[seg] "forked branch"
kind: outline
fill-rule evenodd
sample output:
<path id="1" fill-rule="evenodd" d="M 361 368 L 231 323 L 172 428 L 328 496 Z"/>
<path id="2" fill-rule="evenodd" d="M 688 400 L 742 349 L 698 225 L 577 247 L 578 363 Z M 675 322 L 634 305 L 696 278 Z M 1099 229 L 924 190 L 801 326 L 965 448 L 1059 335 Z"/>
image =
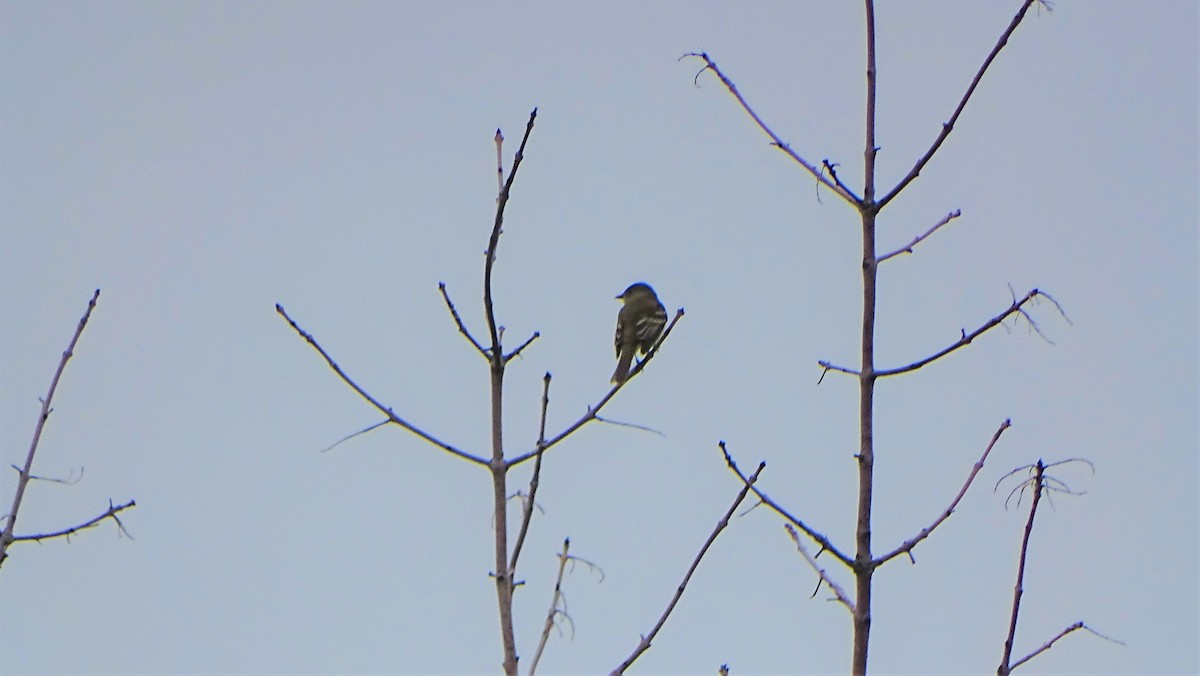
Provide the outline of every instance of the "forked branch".
<path id="1" fill-rule="evenodd" d="M 822 169 L 805 159 L 795 151 L 772 130 L 749 104 L 729 77 L 720 69 L 712 58 L 705 52 L 691 52 L 679 58 L 693 57 L 703 60 L 706 65 L 696 76 L 697 80 L 704 71 L 710 70 L 716 75 L 745 111 L 771 140 L 771 145 L 777 147 L 805 169 L 820 183 L 827 187 L 851 204 L 857 206 L 861 205 L 861 198 L 855 195 L 838 180 L 832 180 L 826 176 Z M 826 159 L 824 167 L 833 167 Z"/>
<path id="2" fill-rule="evenodd" d="M 41 540 L 67 536 L 95 525 L 104 519 L 111 518 L 117 523 L 119 529 L 128 535 L 116 514 L 120 511 L 135 506 L 134 500 L 115 508 L 111 503 L 106 512 L 80 525 L 49 533 L 20 536 L 15 536 L 15 525 L 27 486 L 32 479 L 36 478 L 31 471 L 43 431 L 52 411 L 52 401 L 69 360 L 73 355 L 83 332 L 98 301 L 101 289 L 96 289 L 87 306 L 66 349 L 62 354 L 45 397 L 41 399 L 41 407 L 31 443 L 22 466 L 16 467 L 19 477 L 11 506 L 0 532 L 0 566 L 6 560 L 8 547 L 15 541 Z"/>
<path id="3" fill-rule="evenodd" d="M 769 507 L 793 525 L 801 530 L 815 542 L 821 546 L 821 551 L 828 551 L 836 558 L 849 568 L 853 569 L 855 561 L 839 550 L 827 537 L 813 529 L 789 512 L 755 486 L 748 476 L 742 472 L 726 448 L 725 441 L 720 441 L 719 445 L 729 469 L 735 473 L 745 486 L 749 487 L 759 499 L 761 503 Z M 821 552 L 819 552 L 814 556 L 819 556 Z"/>
<path id="4" fill-rule="evenodd" d="M 454 455 L 477 464 L 487 465 L 487 461 L 460 449 L 437 438 L 396 415 L 391 408 L 386 406 L 368 393 L 343 371 L 342 369 L 315 339 L 312 335 L 303 329 L 291 318 L 280 304 L 276 304 L 276 311 L 286 320 L 296 333 L 306 341 L 313 349 L 317 351 L 327 364 L 341 379 L 364 399 L 385 415 L 389 421 L 405 429 L 416 436 Z"/>

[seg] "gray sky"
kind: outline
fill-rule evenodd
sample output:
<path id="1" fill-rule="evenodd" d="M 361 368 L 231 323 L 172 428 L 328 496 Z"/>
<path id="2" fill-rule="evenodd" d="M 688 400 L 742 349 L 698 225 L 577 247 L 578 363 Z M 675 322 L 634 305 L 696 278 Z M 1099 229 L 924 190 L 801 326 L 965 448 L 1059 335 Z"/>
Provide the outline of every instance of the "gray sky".
<path id="1" fill-rule="evenodd" d="M 537 329 L 542 335 L 507 372 L 506 442 L 514 454 L 532 447 L 543 373 L 553 371 L 550 428 L 569 425 L 608 389 L 617 293 L 639 278 L 654 283 L 668 308 L 688 310 L 658 358 L 604 410 L 609 418 L 654 427 L 666 436 L 594 423 L 548 455 L 516 600 L 518 647 L 527 667 L 549 599 L 561 539 L 606 575 L 577 566 L 564 582 L 573 629 L 554 636 L 543 660 L 544 673 L 607 673 L 651 627 L 698 548 L 739 489 L 716 448 L 723 439 L 745 468 L 767 461 L 760 485 L 848 552 L 853 546 L 857 385 L 832 373 L 818 386 L 818 358 L 854 366 L 861 318 L 857 215 L 768 143 L 718 82 L 680 54 L 708 50 L 776 130 L 810 161 L 839 161 L 841 178 L 860 190 L 863 116 L 863 12 L 857 3 L 393 3 L 2 3 L 0 17 L 0 444 L 5 465 L 22 461 L 48 380 L 94 287 L 103 295 L 58 394 L 34 473 L 85 477 L 74 486 L 35 483 L 21 511 L 20 534 L 80 523 L 113 501 L 138 500 L 124 519 L 134 542 L 107 525 L 67 541 L 15 546 L 0 576 L 0 637 L 5 672 L 497 672 L 501 661 L 491 569 L 490 488 L 487 473 L 389 426 L 322 454 L 318 450 L 379 419 L 273 311 L 279 301 L 360 383 L 406 418 L 472 452 L 487 453 L 487 369 L 449 319 L 436 286 L 444 280 L 469 325 L 482 337 L 481 266 L 495 201 L 494 129 L 503 127 L 509 158 L 532 107 L 540 112 L 508 213 L 495 275 L 498 314 L 512 346 Z M 885 552 L 916 533 L 945 508 L 1001 421 L 1014 420 L 956 514 L 929 540 L 876 574 L 871 666 L 880 673 L 991 672 L 999 662 L 1027 502 L 1006 511 L 1001 475 L 1026 462 L 1088 457 L 1096 467 L 1066 466 L 1056 475 L 1085 496 L 1056 496 L 1035 527 L 1016 652 L 1024 654 L 1078 619 L 1127 645 L 1074 633 L 1022 672 L 1196 672 L 1198 623 L 1197 244 L 1197 4 L 1060 1 L 1053 13 L 1032 12 L 998 59 L 940 154 L 880 219 L 879 250 L 899 247 L 956 208 L 962 217 L 880 271 L 879 366 L 903 365 L 949 344 L 1036 286 L 1062 302 L 1070 324 L 1046 302 L 1031 309 L 1048 342 L 1012 321 L 942 362 L 878 386 L 875 550 Z M 777 516 L 761 508 L 731 522 L 637 673 L 712 673 L 725 662 L 738 674 L 846 671 L 851 622 L 796 553 Z M 1019 3 L 879 2 L 879 184 L 890 189 L 927 147 Z M 820 559 L 843 585 L 853 580 L 831 557 Z M 16 482 L 12 471 L 0 475 L 3 505 Z"/>

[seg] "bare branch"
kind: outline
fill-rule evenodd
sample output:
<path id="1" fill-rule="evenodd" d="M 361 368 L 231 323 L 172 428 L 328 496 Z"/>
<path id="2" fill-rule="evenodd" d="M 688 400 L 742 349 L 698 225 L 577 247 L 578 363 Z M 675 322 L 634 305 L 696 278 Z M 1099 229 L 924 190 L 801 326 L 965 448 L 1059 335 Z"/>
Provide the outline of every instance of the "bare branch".
<path id="1" fill-rule="evenodd" d="M 886 195 L 877 202 L 877 209 L 881 209 L 900 193 L 908 184 L 915 180 L 949 135 L 986 71 L 1010 38 L 1035 0 L 1025 0 L 1012 20 L 980 67 L 949 120 L 942 125 L 942 130 L 927 151 L 917 162 L 906 176 Z"/>
<path id="2" fill-rule="evenodd" d="M 568 436 L 586 424 L 596 419 L 600 410 L 613 398 L 618 391 L 632 380 L 634 376 L 642 371 L 668 337 L 676 324 L 684 315 L 684 309 L 680 308 L 657 341 L 648 352 L 645 358 L 632 368 L 627 379 L 623 382 L 615 385 L 603 396 L 596 405 L 588 408 L 585 414 L 558 434 L 545 442 L 544 446 L 535 449 L 515 457 L 507 462 L 509 467 L 520 464 L 556 445 Z"/>
<path id="3" fill-rule="evenodd" d="M 942 523 L 949 518 L 983 467 L 986 459 L 1002 434 L 1011 426 L 1011 419 L 1006 419 L 996 431 L 979 459 L 975 464 L 961 488 L 948 507 L 927 527 L 923 529 L 914 537 L 904 543 L 895 550 L 875 560 L 874 565 L 878 566 L 903 553 L 908 553 L 911 560 L 913 548 L 920 542 L 927 537 Z"/>
<path id="4" fill-rule="evenodd" d="M 330 368 L 348 385 L 364 399 L 388 417 L 389 421 L 400 426 L 416 436 L 454 455 L 477 464 L 487 465 L 488 461 L 461 450 L 431 435 L 396 415 L 391 408 L 384 405 L 369 394 L 344 372 L 326 351 L 319 344 L 313 336 L 300 327 L 288 314 L 280 304 L 276 304 L 276 310 L 291 326 L 297 334 L 307 341 L 322 357 Z"/>
<path id="5" fill-rule="evenodd" d="M 877 262 L 882 262 L 903 253 L 913 253 L 913 249 L 916 245 L 953 220 L 961 216 L 961 210 L 956 209 L 945 216 L 944 218 L 922 234 L 913 239 L 909 244 L 883 256 L 877 258 Z"/>
<path id="6" fill-rule="evenodd" d="M 854 605 L 840 585 L 838 585 L 807 551 L 794 528 L 785 522 L 784 526 L 798 550 L 807 562 L 818 575 L 820 579 L 832 589 L 835 595 L 835 599 L 848 609 L 852 615 L 854 611 Z M 813 596 L 815 596 L 820 587 L 818 582 L 818 588 L 814 589 Z"/>
<path id="7" fill-rule="evenodd" d="M 729 520 L 755 483 L 767 464 L 762 461 L 753 475 L 749 477 L 728 510 L 720 519 L 699 551 L 664 611 L 650 632 L 642 637 L 635 649 L 618 667 L 611 672 L 610 676 L 622 674 L 651 646 L 652 642 L 681 598 L 691 577 L 707 552 L 723 529 L 728 526 Z"/>
<path id="8" fill-rule="evenodd" d="M 133 538 L 125 528 L 117 515 L 121 511 L 136 506 L 135 500 L 131 500 L 125 504 L 114 506 L 111 501 L 107 510 L 101 514 L 79 525 L 53 532 L 27 535 L 15 536 L 11 538 L 11 542 L 24 541 L 39 541 L 61 537 L 66 537 L 95 526 L 105 519 L 111 518 L 117 524 L 119 531 L 132 540 Z"/>
<path id="9" fill-rule="evenodd" d="M 479 343 L 467 329 L 449 296 L 445 283 L 439 282 L 438 287 L 451 314 L 459 330 L 485 359 L 489 358 L 489 351 Z"/>
<path id="10" fill-rule="evenodd" d="M 96 288 L 67 348 L 62 354 L 45 397 L 41 399 L 42 405 L 31 443 L 23 466 L 18 469 L 19 477 L 11 506 L 4 527 L 0 531 L 0 566 L 5 561 L 9 544 L 14 541 L 15 524 L 28 483 L 33 477 L 31 469 L 40 441 L 41 436 L 52 410 L 52 401 L 68 361 L 73 355 L 82 334 L 98 301 L 100 290 Z"/>
<path id="11" fill-rule="evenodd" d="M 892 376 L 916 370 L 969 344 L 976 338 L 998 325 L 1011 315 L 1018 314 L 1026 318 L 1037 333 L 1041 333 L 1028 315 L 1023 309 L 1024 305 L 1038 296 L 1050 297 L 1036 288 L 1028 292 L 1023 298 L 1016 300 L 1003 312 L 995 316 L 969 334 L 963 330 L 959 340 L 940 351 L 930 356 L 902 367 L 878 370 L 874 373 L 878 377 Z"/>
<path id="12" fill-rule="evenodd" d="M 718 445 L 722 452 L 729 468 L 750 488 L 763 504 L 765 504 L 792 524 L 804 532 L 821 547 L 821 551 L 828 551 L 846 566 L 853 569 L 855 561 L 836 548 L 827 537 L 811 528 L 786 510 L 751 483 L 749 478 L 739 468 L 726 448 L 725 442 L 721 441 Z"/>
<path id="13" fill-rule="evenodd" d="M 772 141 L 771 145 L 778 148 L 807 170 L 819 183 L 823 184 L 851 204 L 857 206 L 861 205 L 861 199 L 855 195 L 839 181 L 831 180 L 825 176 L 819 168 L 802 157 L 768 127 L 740 93 L 735 85 L 718 67 L 708 54 L 703 52 L 685 54 L 679 58 L 693 57 L 703 60 L 706 65 L 696 76 L 697 83 L 700 75 L 706 70 L 710 70 L 718 77 L 728 90 L 737 100 L 743 109 Z"/>

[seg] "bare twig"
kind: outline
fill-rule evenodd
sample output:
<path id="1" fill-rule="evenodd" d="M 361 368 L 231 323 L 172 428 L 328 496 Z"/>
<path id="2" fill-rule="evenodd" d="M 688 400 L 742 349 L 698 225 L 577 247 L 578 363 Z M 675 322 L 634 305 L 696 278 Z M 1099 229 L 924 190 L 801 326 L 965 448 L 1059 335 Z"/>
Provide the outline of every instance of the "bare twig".
<path id="1" fill-rule="evenodd" d="M 67 364 L 73 355 L 82 334 L 98 301 L 100 290 L 96 288 L 66 350 L 62 354 L 45 397 L 41 399 L 41 409 L 30 446 L 24 463 L 18 470 L 19 476 L 12 503 L 3 528 L 0 532 L 0 566 L 6 559 L 9 545 L 19 539 L 42 539 L 37 537 L 31 538 L 26 537 L 18 538 L 14 537 L 15 525 L 27 486 L 34 476 L 31 472 L 32 466 L 42 434 L 52 409 L 52 401 Z M 67 530 L 73 532 L 85 527 L 86 525 Z M 100 518 L 117 517 L 107 514 Z M 57 535 L 52 534 L 44 537 L 52 537 Z M 65 530 L 62 535 L 69 534 Z"/>
<path id="2" fill-rule="evenodd" d="M 614 385 L 594 406 L 588 408 L 584 415 L 553 437 L 547 440 L 544 445 L 517 456 L 507 461 L 509 467 L 520 464 L 534 457 L 539 453 L 556 445 L 568 436 L 586 424 L 597 419 L 599 411 L 614 397 L 618 390 L 630 381 L 637 374 L 641 372 L 670 334 L 676 324 L 684 315 L 684 311 L 681 307 L 643 360 L 632 368 L 628 378 L 625 382 Z"/>
<path id="3" fill-rule="evenodd" d="M 915 180 L 949 135 L 958 119 L 980 82 L 986 71 L 1010 38 L 1035 0 L 1025 0 L 1007 28 L 1002 34 L 980 67 L 949 120 L 942 125 L 942 130 L 927 151 L 916 163 L 907 175 L 886 195 L 877 202 L 877 208 L 881 209 L 900 193 L 908 184 Z"/>
<path id="4" fill-rule="evenodd" d="M 1067 627 L 1041 646 L 1015 662 L 1011 660 L 1023 591 L 1023 583 L 1032 530 L 1041 496 L 1054 491 L 1066 492 L 1049 484 L 1052 478 L 1046 475 L 1047 469 L 1065 464 L 1079 462 L 1092 466 L 1089 461 L 1077 457 L 1065 460 L 1047 464 L 1040 459 L 1034 464 L 1020 467 L 1006 474 L 1001 480 L 1023 470 L 1031 470 L 1032 477 L 1020 483 L 1018 489 L 1030 489 L 1033 495 L 1029 514 L 1022 539 L 1008 632 L 1004 644 L 1002 657 L 997 673 L 1001 676 L 1005 676 L 1037 655 L 1047 650 L 1057 641 L 1073 631 L 1084 629 L 1106 640 L 1123 645 L 1123 643 L 1099 633 L 1087 626 L 1081 621 Z M 1060 485 L 1065 486 L 1062 482 L 1056 482 Z"/>
<path id="5" fill-rule="evenodd" d="M 829 188 L 848 202 L 856 206 L 861 204 L 861 200 L 839 181 L 827 178 L 817 166 L 809 162 L 797 153 L 772 130 L 759 116 L 740 93 L 736 86 L 719 68 L 710 56 L 702 51 L 685 54 L 679 58 L 693 57 L 703 60 L 706 65 L 696 76 L 697 82 L 700 75 L 706 70 L 711 70 L 737 100 L 743 109 L 772 141 L 771 145 L 778 148 L 807 170 L 820 183 Z"/>
<path id="6" fill-rule="evenodd" d="M 651 433 L 665 438 L 666 434 L 659 430 L 643 425 L 627 422 L 613 420 L 599 416 L 595 416 L 596 422 L 604 423 L 619 426 L 628 427 Z"/>
<path id="7" fill-rule="evenodd" d="M 355 432 L 345 436 L 329 446 L 320 450 L 321 454 L 327 452 L 335 448 L 345 442 L 360 435 L 367 433 L 392 422 L 390 419 L 386 419 Z"/>
<path id="8" fill-rule="evenodd" d="M 1112 638 L 1096 631 L 1081 621 L 1079 621 L 1067 627 L 1041 646 L 1035 650 L 1011 665 L 1006 673 L 1009 673 L 1039 654 L 1047 650 L 1056 642 L 1068 634 L 1081 629 L 1089 632 L 1102 639 L 1124 646 L 1124 642 Z"/>
<path id="9" fill-rule="evenodd" d="M 291 326 L 294 330 L 320 354 L 330 368 L 348 385 L 363 398 L 388 417 L 389 421 L 400 426 L 416 436 L 454 455 L 477 464 L 487 465 L 487 461 L 440 440 L 396 415 L 391 408 L 384 405 L 369 394 L 344 372 L 341 368 L 310 334 L 303 329 L 291 318 L 280 304 L 276 304 L 276 310 Z"/>
<path id="10" fill-rule="evenodd" d="M 497 200 L 499 196 L 503 191 L 504 187 L 504 175 L 502 149 L 504 138 L 499 127 L 497 129 L 494 139 L 496 147 L 497 161 L 498 195 Z"/>
<path id="11" fill-rule="evenodd" d="M 1026 303 L 1040 296 L 1050 298 L 1047 294 L 1035 288 L 1030 291 L 1019 300 L 1015 299 L 1010 306 L 1001 313 L 993 317 L 978 328 L 968 334 L 963 330 L 959 340 L 933 355 L 901 367 L 877 370 L 874 374 L 878 377 L 892 376 L 916 370 L 969 344 L 976 338 L 998 325 L 1011 315 L 1017 314 L 1025 318 L 1039 335 L 1043 335 L 1023 308 Z"/>
<path id="12" fill-rule="evenodd" d="M 999 674 L 1006 674 L 1011 671 L 1010 662 L 1019 614 L 1028 549 L 1037 509 L 1042 493 L 1041 486 L 1045 468 L 1044 464 L 1039 460 L 1036 464 L 1036 474 L 1030 481 L 1033 488 L 1033 499 L 1021 543 L 1017 575 L 1010 617 L 1010 622 L 1007 636 L 1005 640 L 1001 663 L 998 669 Z"/>
<path id="13" fill-rule="evenodd" d="M 856 377 L 860 376 L 860 372 L 851 368 L 835 365 L 825 360 L 819 360 L 817 364 L 823 368 L 822 373 L 818 381 L 818 385 L 822 383 L 825 376 L 829 371 L 834 371 L 848 374 Z"/>
<path id="14" fill-rule="evenodd" d="M 539 429 L 539 434 L 536 446 L 539 451 L 536 456 L 533 472 L 530 481 L 528 495 L 524 504 L 522 519 L 517 538 L 514 545 L 509 568 L 510 574 L 515 576 L 517 563 L 530 525 L 539 483 L 542 455 L 540 451 L 544 450 L 545 440 L 545 430 L 549 399 L 548 393 L 552 377 L 548 371 L 544 377 L 544 384 Z"/>
<path id="15" fill-rule="evenodd" d="M 762 461 L 753 475 L 749 477 L 729 508 L 717 523 L 693 561 L 664 611 L 650 632 L 643 636 L 631 654 L 615 669 L 611 672 L 610 676 L 622 674 L 651 646 L 652 642 L 681 598 L 693 574 L 703 558 L 720 533 L 728 524 L 730 518 L 744 499 L 767 464 Z"/>
<path id="16" fill-rule="evenodd" d="M 131 534 L 127 531 L 117 515 L 121 511 L 136 506 L 135 500 L 131 500 L 125 504 L 114 506 L 110 500 L 109 507 L 105 512 L 79 525 L 57 531 L 47 533 L 13 536 L 10 541 L 39 541 L 61 537 L 68 537 L 76 533 L 95 526 L 105 519 L 111 518 L 116 524 L 120 532 L 132 540 Z"/>
<path id="17" fill-rule="evenodd" d="M 556 617 L 563 612 L 559 610 L 559 601 L 563 598 L 562 589 L 562 582 L 567 562 L 571 559 L 568 554 L 570 541 L 568 537 L 563 543 L 562 551 L 558 554 L 559 564 L 552 601 L 548 610 L 540 639 L 530 666 L 529 675 L 533 676 L 536 672 L 537 667 L 549 638 L 550 632 L 554 625 Z"/>
<path id="18" fill-rule="evenodd" d="M 79 477 L 75 476 L 73 470 L 70 473 L 67 478 L 46 477 L 32 474 L 29 475 L 29 480 L 34 481 L 42 481 L 67 485 L 73 485 L 79 483 L 84 476 L 85 468 L 81 465 Z M 14 464 L 9 466 L 20 474 L 22 468 Z"/>
<path id="19" fill-rule="evenodd" d="M 502 229 L 504 213 L 518 169 L 524 157 L 524 152 L 537 116 L 536 107 L 530 114 L 522 140 L 514 157 L 512 167 L 499 192 L 495 218 L 486 253 L 484 277 L 484 303 L 491 342 L 492 359 L 501 360 L 500 336 L 495 317 L 492 296 L 492 271 L 496 257 L 498 242 Z"/>
<path id="20" fill-rule="evenodd" d="M 961 216 L 961 210 L 956 209 L 948 214 L 941 220 L 925 232 L 915 238 L 907 245 L 878 258 L 876 262 L 882 262 L 903 253 L 913 253 L 913 250 L 916 245 L 953 220 Z"/>
<path id="21" fill-rule="evenodd" d="M 820 567 L 814 557 L 810 555 L 801 541 L 795 529 L 789 524 L 784 523 L 784 526 L 798 550 L 806 561 L 818 575 L 820 579 L 832 589 L 835 595 L 834 599 L 848 609 L 852 615 L 854 611 L 854 605 L 841 586 L 830 577 L 825 569 Z M 819 589 L 819 582 L 816 590 L 814 588 L 813 597 Z"/>
<path id="22" fill-rule="evenodd" d="M 438 287 L 451 314 L 459 330 L 485 359 L 489 358 L 489 351 L 481 345 L 466 328 L 455 306 L 449 297 L 445 283 L 439 282 Z"/>
<path id="23" fill-rule="evenodd" d="M 503 358 L 505 363 L 506 363 L 519 356 L 522 351 L 538 338 L 540 337 L 540 332 L 534 332 L 527 340 Z"/>
<path id="24" fill-rule="evenodd" d="M 875 565 L 878 566 L 903 553 L 907 553 L 912 560 L 912 549 L 920 542 L 927 537 L 942 523 L 949 518 L 983 467 L 988 456 L 1000 437 L 1011 425 L 1011 419 L 1006 419 L 996 431 L 979 459 L 975 464 L 961 488 L 948 507 L 927 527 L 923 529 L 915 536 L 893 551 L 876 559 Z"/>
<path id="25" fill-rule="evenodd" d="M 759 500 L 802 531 L 821 546 L 821 551 L 828 551 L 836 558 L 848 567 L 853 568 L 854 563 L 852 559 L 839 550 L 827 537 L 813 529 L 789 512 L 768 496 L 756 486 L 750 486 L 753 492 Z M 725 442 L 721 441 L 718 445 L 723 454 L 727 465 L 745 485 L 750 485 L 749 477 L 742 472 L 725 446 Z"/>

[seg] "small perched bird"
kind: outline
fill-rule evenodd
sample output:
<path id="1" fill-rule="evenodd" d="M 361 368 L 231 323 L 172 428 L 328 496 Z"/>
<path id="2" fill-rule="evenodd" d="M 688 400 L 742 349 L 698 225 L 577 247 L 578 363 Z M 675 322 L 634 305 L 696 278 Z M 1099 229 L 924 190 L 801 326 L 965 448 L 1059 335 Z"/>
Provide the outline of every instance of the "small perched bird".
<path id="1" fill-rule="evenodd" d="M 631 285 L 616 298 L 623 301 L 623 306 L 618 314 L 615 336 L 615 345 L 618 362 L 610 382 L 622 383 L 627 379 L 631 364 L 636 352 L 646 354 L 662 333 L 667 321 L 666 311 L 652 288 L 647 284 L 639 282 Z"/>

